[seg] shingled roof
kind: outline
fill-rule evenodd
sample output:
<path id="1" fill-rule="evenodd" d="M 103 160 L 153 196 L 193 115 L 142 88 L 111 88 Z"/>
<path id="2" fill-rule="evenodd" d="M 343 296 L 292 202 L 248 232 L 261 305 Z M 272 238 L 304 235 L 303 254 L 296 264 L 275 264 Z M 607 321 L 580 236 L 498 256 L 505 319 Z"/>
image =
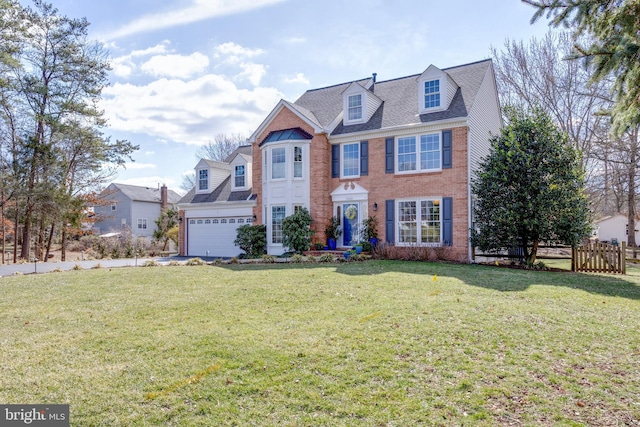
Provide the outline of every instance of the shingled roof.
<path id="1" fill-rule="evenodd" d="M 195 187 L 191 189 L 188 193 L 179 200 L 179 204 L 198 203 L 227 202 L 247 201 L 253 193 L 251 188 L 241 191 L 231 191 L 231 175 L 229 175 L 219 186 L 209 193 L 202 194 L 196 194 Z M 224 162 L 216 162 L 205 160 L 212 166 L 219 167 L 222 165 L 228 167 L 229 172 L 231 169 L 229 163 L 233 161 L 237 156 L 240 156 L 249 162 L 252 160 L 251 153 L 252 147 L 248 145 L 238 147 L 238 148 L 226 158 Z"/>
<path id="2" fill-rule="evenodd" d="M 447 110 L 438 112 L 417 115 L 417 99 L 419 74 L 385 81 L 376 82 L 373 87 L 373 91 L 383 102 L 367 123 L 344 126 L 343 121 L 332 131 L 331 135 L 336 135 L 402 126 L 456 118 L 466 117 L 472 106 L 479 89 L 488 69 L 491 65 L 491 60 L 484 60 L 469 64 L 443 69 L 456 83 L 459 88 Z M 293 104 L 312 113 L 321 126 L 327 128 L 343 110 L 343 98 L 342 94 L 353 82 L 318 89 L 308 90 Z M 357 83 L 364 85 L 369 79 L 357 80 Z"/>
<path id="3" fill-rule="evenodd" d="M 150 202 L 161 203 L 160 193 L 161 193 L 159 188 L 138 186 L 116 183 L 111 184 L 119 190 L 131 200 L 133 201 Z M 168 189 L 167 192 L 168 204 L 174 204 L 180 200 L 181 196 L 172 190 Z"/>

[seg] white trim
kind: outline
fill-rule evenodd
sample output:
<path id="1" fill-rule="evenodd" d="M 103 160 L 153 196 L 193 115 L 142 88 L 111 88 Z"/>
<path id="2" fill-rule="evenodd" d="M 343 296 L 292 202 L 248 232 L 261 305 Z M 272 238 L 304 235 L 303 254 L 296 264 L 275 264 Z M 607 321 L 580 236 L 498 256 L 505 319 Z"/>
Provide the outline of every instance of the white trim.
<path id="1" fill-rule="evenodd" d="M 355 142 L 345 143 L 340 145 L 340 179 L 357 178 L 361 176 L 360 166 L 361 152 L 361 142 L 357 141 L 359 142 Z M 357 174 L 349 175 L 344 175 L 344 169 L 345 165 L 344 156 L 344 148 L 348 145 L 357 145 L 358 149 L 357 165 L 358 169 Z"/>
<path id="2" fill-rule="evenodd" d="M 210 190 L 211 170 L 208 168 L 198 168 L 200 169 L 196 169 L 196 193 L 208 193 Z M 207 181 L 206 186 L 206 188 L 201 188 L 200 183 L 201 179 L 200 176 L 200 172 L 201 172 L 206 170 L 207 174 L 206 181 Z"/>
<path id="3" fill-rule="evenodd" d="M 424 114 L 434 112 L 443 111 L 447 109 L 447 86 L 448 82 L 444 75 L 437 77 L 426 77 L 422 78 L 418 81 L 419 111 L 420 114 Z M 439 105 L 434 107 L 425 107 L 425 83 L 434 81 L 438 81 L 439 91 L 435 93 L 439 94 Z"/>
<path id="4" fill-rule="evenodd" d="M 344 116 L 344 124 L 349 125 L 363 123 L 366 121 L 366 96 L 362 91 L 352 93 L 345 93 L 343 100 Z M 360 117 L 355 119 L 349 119 L 349 111 L 351 107 L 349 105 L 349 99 L 356 96 L 360 96 Z"/>
<path id="5" fill-rule="evenodd" d="M 425 196 L 416 196 L 407 198 L 395 199 L 394 204 L 394 221 L 395 245 L 401 247 L 410 247 L 414 246 L 425 247 L 438 247 L 443 246 L 443 197 Z M 439 217 L 440 229 L 439 242 L 435 243 L 434 242 L 424 243 L 421 242 L 420 236 L 421 210 L 421 201 L 438 201 L 439 211 L 440 219 Z M 399 226 L 400 222 L 399 203 L 404 202 L 416 202 L 416 226 L 418 227 L 416 231 L 416 243 L 408 243 L 400 242 L 400 233 Z"/>
<path id="6" fill-rule="evenodd" d="M 430 132 L 407 135 L 400 135 L 394 138 L 394 175 L 418 174 L 442 172 L 442 166 L 443 140 L 442 131 L 438 131 L 436 132 Z M 420 148 L 421 144 L 421 137 L 427 135 L 435 135 L 436 133 L 439 137 L 439 161 L 440 167 L 431 169 L 422 169 L 420 165 L 421 163 L 421 152 Z M 409 137 L 415 137 L 416 141 L 416 169 L 401 171 L 399 169 L 399 149 L 398 144 L 400 138 L 407 138 Z"/>
<path id="7" fill-rule="evenodd" d="M 329 141 L 332 145 L 341 144 L 347 142 L 352 142 L 355 140 L 361 140 L 412 135 L 416 133 L 427 133 L 433 131 L 439 131 L 457 127 L 463 127 L 468 125 L 468 121 L 466 117 L 464 118 L 458 118 L 448 119 L 426 123 L 418 123 L 384 128 L 380 129 L 350 133 L 333 136 L 329 136 Z"/>

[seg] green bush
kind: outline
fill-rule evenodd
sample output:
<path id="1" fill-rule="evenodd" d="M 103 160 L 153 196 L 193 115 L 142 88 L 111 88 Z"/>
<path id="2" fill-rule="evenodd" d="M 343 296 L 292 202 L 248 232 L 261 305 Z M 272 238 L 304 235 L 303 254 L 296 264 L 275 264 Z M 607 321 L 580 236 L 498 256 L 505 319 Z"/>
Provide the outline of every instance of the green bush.
<path id="1" fill-rule="evenodd" d="M 255 225 L 247 224 L 237 228 L 237 238 L 233 243 L 246 253 L 246 258 L 259 258 L 266 253 L 267 240 L 266 239 L 266 225 Z"/>
<path id="2" fill-rule="evenodd" d="M 311 247 L 311 243 L 314 232 L 310 227 L 312 222 L 311 216 L 309 212 L 306 208 L 301 208 L 294 213 L 294 214 L 283 219 L 282 225 L 283 231 L 283 245 L 296 253 L 301 253 L 307 250 Z"/>

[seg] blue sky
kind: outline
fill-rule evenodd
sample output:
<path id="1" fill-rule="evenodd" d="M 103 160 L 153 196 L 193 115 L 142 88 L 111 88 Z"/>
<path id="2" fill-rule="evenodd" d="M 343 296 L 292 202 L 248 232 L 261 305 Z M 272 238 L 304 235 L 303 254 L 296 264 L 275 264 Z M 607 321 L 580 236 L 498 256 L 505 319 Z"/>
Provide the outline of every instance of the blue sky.
<path id="1" fill-rule="evenodd" d="M 534 9 L 516 0 L 450 0 L 446 1 L 410 0 L 114 0 L 107 1 L 51 0 L 59 12 L 70 17 L 86 17 L 90 23 L 90 36 L 104 43 L 111 59 L 110 86 L 103 91 L 103 104 L 109 123 L 106 133 L 117 139 L 126 139 L 141 146 L 133 161 L 118 172 L 115 182 L 151 186 L 164 183 L 178 191 L 184 174 L 194 171 L 198 146 L 214 139 L 216 134 L 251 134 L 281 98 L 294 101 L 306 90 L 356 80 L 377 73 L 379 81 L 421 73 L 431 64 L 444 68 L 490 58 L 490 46 L 501 48 L 506 38 L 527 41 L 534 37 L 542 37 L 548 30 L 547 21 L 529 24 Z"/>

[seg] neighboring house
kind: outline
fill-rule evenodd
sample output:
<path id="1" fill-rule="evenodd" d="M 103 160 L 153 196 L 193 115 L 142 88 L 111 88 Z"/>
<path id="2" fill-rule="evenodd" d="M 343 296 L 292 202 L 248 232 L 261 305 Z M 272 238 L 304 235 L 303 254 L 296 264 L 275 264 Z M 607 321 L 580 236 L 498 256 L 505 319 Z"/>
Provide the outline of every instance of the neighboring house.
<path id="1" fill-rule="evenodd" d="M 130 230 L 137 237 L 151 237 L 156 229 L 155 220 L 159 218 L 163 207 L 172 207 L 181 199 L 179 195 L 165 186 L 154 188 L 113 183 L 102 192 L 102 197 L 106 201 L 105 205 L 94 207 L 95 214 L 99 219 L 94 226 L 94 233 L 101 234 Z"/>
<path id="2" fill-rule="evenodd" d="M 253 191 L 257 202 L 253 212 L 257 222 L 267 225 L 268 254 L 280 254 L 287 250 L 282 243 L 282 220 L 300 207 L 306 207 L 314 220 L 315 241 L 325 242 L 324 229 L 330 218 L 335 215 L 341 220 L 343 233 L 338 246 L 346 248 L 358 241 L 358 232 L 364 219 L 375 214 L 382 241 L 400 247 L 429 246 L 447 246 L 446 255 L 450 259 L 469 260 L 471 256 L 469 238 L 472 225 L 470 181 L 482 158 L 489 153 L 491 135 L 498 135 L 502 124 L 492 60 L 482 61 L 444 69 L 431 65 L 420 74 L 376 82 L 376 76 L 333 86 L 306 91 L 296 102 L 280 101 L 250 138 L 253 148 Z"/>
<path id="3" fill-rule="evenodd" d="M 253 210 L 256 204 L 252 191 L 252 146 L 239 146 L 224 162 L 202 159 L 195 167 L 196 186 L 178 202 L 180 225 L 180 240 L 179 251 L 182 256 L 231 257 L 239 255 L 242 251 L 234 244 L 238 227 L 253 222 Z"/>
<path id="4" fill-rule="evenodd" d="M 623 242 L 628 243 L 628 219 L 626 215 L 620 214 L 609 216 L 601 219 L 595 222 L 594 237 L 601 241 L 610 243 L 615 242 L 619 243 Z M 640 233 L 637 228 L 635 231 L 635 238 L 636 244 L 640 242 Z"/>

